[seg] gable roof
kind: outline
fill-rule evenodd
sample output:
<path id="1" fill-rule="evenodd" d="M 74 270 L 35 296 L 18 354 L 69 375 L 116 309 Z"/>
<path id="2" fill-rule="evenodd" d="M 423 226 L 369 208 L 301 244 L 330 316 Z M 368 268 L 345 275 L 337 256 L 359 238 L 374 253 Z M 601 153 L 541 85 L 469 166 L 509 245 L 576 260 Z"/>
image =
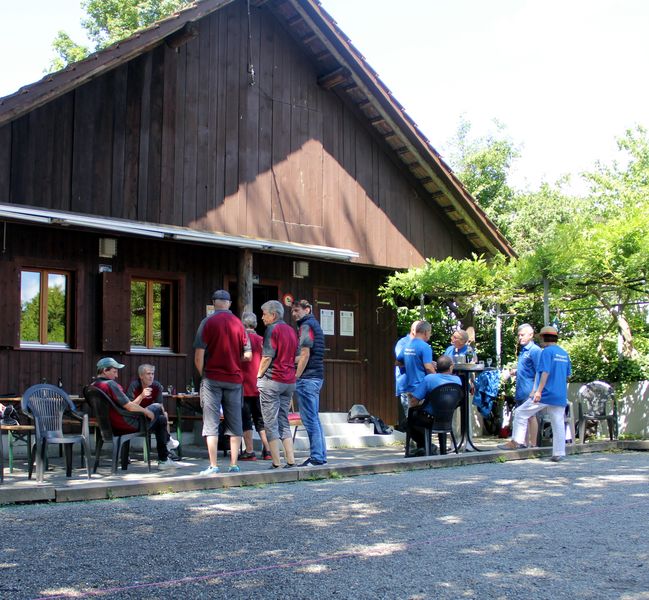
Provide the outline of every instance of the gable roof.
<path id="1" fill-rule="evenodd" d="M 342 98 L 371 128 L 410 173 L 422 196 L 436 203 L 469 241 L 478 253 L 516 255 L 509 243 L 478 205 L 390 91 L 317 0 L 250 0 L 252 6 L 267 9 L 279 20 L 310 57 L 317 69 L 319 85 Z M 15 93 L 0 99 L 0 127 L 165 42 L 171 46 L 197 34 L 195 22 L 237 0 L 197 0 L 193 5 L 109 47 L 19 90 Z"/>

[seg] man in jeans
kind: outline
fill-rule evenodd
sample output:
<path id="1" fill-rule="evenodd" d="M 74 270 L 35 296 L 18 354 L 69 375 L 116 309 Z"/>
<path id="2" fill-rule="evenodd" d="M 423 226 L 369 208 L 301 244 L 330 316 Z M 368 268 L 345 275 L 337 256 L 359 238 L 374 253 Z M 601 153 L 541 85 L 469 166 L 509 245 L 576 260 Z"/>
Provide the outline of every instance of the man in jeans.
<path id="1" fill-rule="evenodd" d="M 195 367 L 201 375 L 200 400 L 203 411 L 203 429 L 202 434 L 206 439 L 210 463 L 209 467 L 199 473 L 204 477 L 220 472 L 217 463 L 218 447 L 218 431 L 220 420 L 220 409 L 223 408 L 225 431 L 226 435 L 230 435 L 230 466 L 228 472 L 240 472 L 237 462 L 242 434 L 242 394 L 243 374 L 241 366 L 241 360 L 251 360 L 252 356 L 250 342 L 241 321 L 229 310 L 231 303 L 230 294 L 225 290 L 216 290 L 212 297 L 215 312 L 204 319 L 199 326 L 194 343 L 195 351 L 194 358 Z"/>
<path id="2" fill-rule="evenodd" d="M 299 353 L 297 357 L 296 382 L 296 393 L 298 397 L 300 415 L 309 438 L 310 448 L 310 457 L 299 466 L 321 466 L 326 463 L 326 443 L 321 422 L 318 415 L 319 409 L 319 395 L 323 384 L 324 374 L 324 335 L 319 323 L 313 316 L 311 304 L 306 300 L 300 300 L 292 306 L 292 313 L 298 325 Z"/>

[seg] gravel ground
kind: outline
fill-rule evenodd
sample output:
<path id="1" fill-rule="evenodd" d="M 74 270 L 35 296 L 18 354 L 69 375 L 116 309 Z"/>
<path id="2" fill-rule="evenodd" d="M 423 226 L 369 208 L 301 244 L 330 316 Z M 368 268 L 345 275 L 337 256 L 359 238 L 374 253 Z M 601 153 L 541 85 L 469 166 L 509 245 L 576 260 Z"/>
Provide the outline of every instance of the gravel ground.
<path id="1" fill-rule="evenodd" d="M 410 599 L 589 598 L 649 599 L 649 545 L 645 529 L 649 515 L 649 453 L 612 453 L 575 455 L 559 465 L 538 459 L 383 475 L 70 504 L 8 506 L 0 509 L 2 521 L 0 598 L 79 598 L 97 595 L 110 598 L 291 598 Z"/>

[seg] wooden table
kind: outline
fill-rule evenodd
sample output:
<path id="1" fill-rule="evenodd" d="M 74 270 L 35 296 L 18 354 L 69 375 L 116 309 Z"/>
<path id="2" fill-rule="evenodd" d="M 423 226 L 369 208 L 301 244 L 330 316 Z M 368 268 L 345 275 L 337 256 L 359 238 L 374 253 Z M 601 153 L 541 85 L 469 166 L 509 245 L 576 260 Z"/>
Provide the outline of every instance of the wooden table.
<path id="1" fill-rule="evenodd" d="M 496 369 L 493 367 L 486 367 L 481 363 L 454 363 L 453 370 L 462 380 L 464 391 L 464 395 L 463 400 L 460 406 L 460 426 L 461 432 L 460 439 L 458 443 L 458 451 L 469 451 L 469 447 L 474 451 L 481 451 L 473 442 L 471 435 L 470 419 L 471 411 L 470 386 L 471 375 L 474 373 L 478 374 L 484 371 Z"/>

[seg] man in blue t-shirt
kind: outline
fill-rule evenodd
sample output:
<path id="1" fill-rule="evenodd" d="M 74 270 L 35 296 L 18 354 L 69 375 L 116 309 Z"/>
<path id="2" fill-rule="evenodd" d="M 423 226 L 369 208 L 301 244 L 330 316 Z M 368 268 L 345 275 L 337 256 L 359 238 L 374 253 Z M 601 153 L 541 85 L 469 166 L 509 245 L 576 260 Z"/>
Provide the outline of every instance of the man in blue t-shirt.
<path id="1" fill-rule="evenodd" d="M 394 348 L 395 366 L 395 392 L 399 400 L 400 407 L 398 423 L 405 428 L 405 421 L 407 417 L 408 407 L 408 395 L 404 388 L 405 378 L 405 367 L 396 359 L 408 343 L 415 337 L 417 325 L 420 321 L 414 321 L 411 326 L 408 334 L 399 339 L 396 343 Z"/>
<path id="2" fill-rule="evenodd" d="M 518 328 L 518 339 L 520 347 L 518 358 L 517 367 L 509 370 L 509 375 L 516 378 L 515 402 L 517 407 L 523 404 L 527 399 L 531 397 L 535 382 L 537 378 L 538 366 L 542 349 L 533 341 L 534 335 L 534 330 L 532 326 L 526 323 L 522 325 Z M 535 416 L 528 420 L 528 446 L 535 446 L 538 432 L 538 424 Z"/>
<path id="3" fill-rule="evenodd" d="M 424 444 L 424 428 L 433 421 L 431 405 L 424 404 L 427 394 L 431 392 L 440 386 L 451 383 L 461 385 L 461 379 L 457 376 L 452 374 L 453 368 L 453 362 L 451 357 L 444 355 L 438 359 L 436 364 L 437 372 L 433 374 L 428 374 L 424 378 L 410 395 L 410 408 L 408 414 L 408 427 L 411 437 L 415 442 L 417 446 L 417 451 L 415 455 L 423 454 Z M 434 454 L 437 454 L 435 446 Z"/>
<path id="4" fill-rule="evenodd" d="M 431 325 L 426 321 L 419 321 L 416 326 L 415 331 L 415 337 L 401 350 L 397 356 L 397 361 L 403 363 L 405 370 L 405 376 L 402 389 L 406 392 L 412 392 L 421 382 L 428 373 L 436 373 L 432 350 L 428 343 L 431 333 Z"/>
<path id="5" fill-rule="evenodd" d="M 513 436 L 511 441 L 498 447 L 507 450 L 522 448 L 526 437 L 528 419 L 545 408 L 550 417 L 552 427 L 553 443 L 552 462 L 559 462 L 565 458 L 565 434 L 564 415 L 567 404 L 567 381 L 571 374 L 571 361 L 566 351 L 558 345 L 558 332 L 556 328 L 551 326 L 541 328 L 540 334 L 545 346 L 541 353 L 538 366 L 539 380 L 530 398 L 523 403 L 515 412 Z"/>

